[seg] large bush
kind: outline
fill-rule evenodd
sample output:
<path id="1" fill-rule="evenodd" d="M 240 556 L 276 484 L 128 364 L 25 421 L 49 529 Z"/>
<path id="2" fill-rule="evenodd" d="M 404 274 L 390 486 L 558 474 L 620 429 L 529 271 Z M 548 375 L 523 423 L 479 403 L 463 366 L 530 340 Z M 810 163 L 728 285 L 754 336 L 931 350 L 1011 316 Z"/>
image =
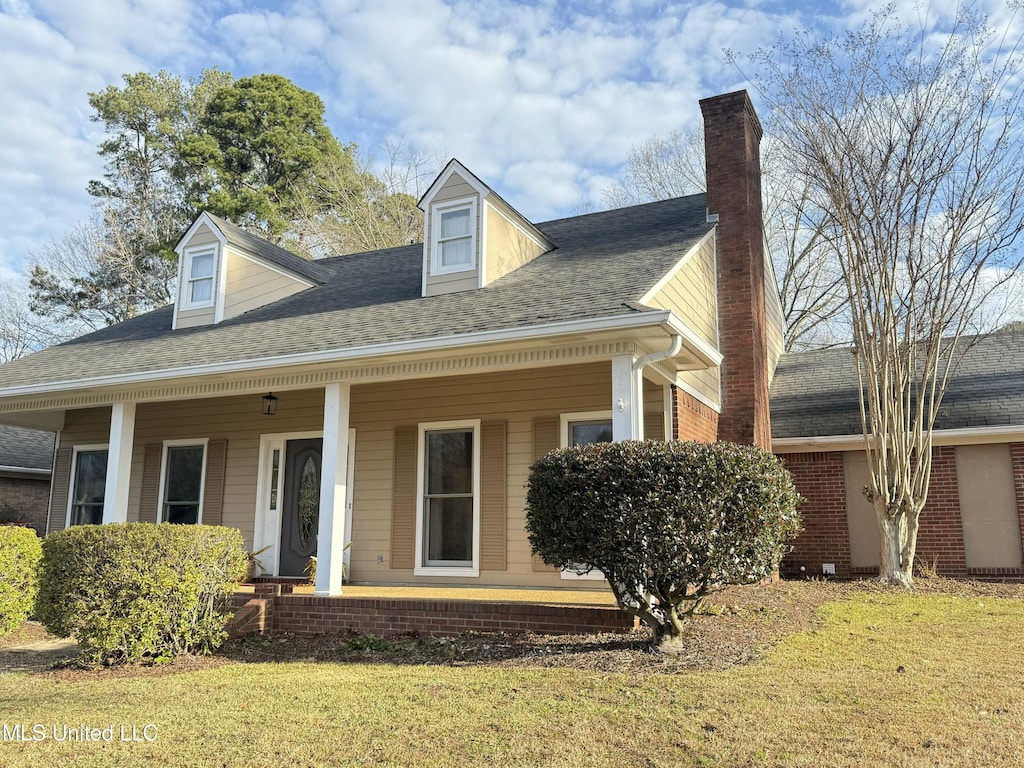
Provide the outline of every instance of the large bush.
<path id="1" fill-rule="evenodd" d="M 729 584 L 752 584 L 772 575 L 788 548 L 785 542 L 799 531 L 798 496 L 788 472 L 775 456 L 757 448 L 724 443 L 626 441 L 586 445 L 551 452 L 533 465 L 528 483 L 526 525 L 533 551 L 549 565 L 586 572 L 594 568 L 604 573 L 622 609 L 639 617 L 654 630 L 656 643 L 665 646 L 681 634 L 684 621 L 706 595 Z"/>
<path id="2" fill-rule="evenodd" d="M 34 529 L 13 525 L 2 525 L 0 529 L 0 636 L 7 635 L 28 618 L 34 604 L 38 585 L 37 572 L 42 553 L 40 541 Z"/>
<path id="3" fill-rule="evenodd" d="M 49 536 L 44 542 L 36 614 L 50 632 L 63 637 L 74 635 L 88 658 L 110 662 L 168 658 L 181 653 L 208 652 L 225 640 L 226 604 L 245 574 L 247 558 L 242 537 L 237 529 L 216 526 L 128 523 L 114 525 L 76 526 Z"/>

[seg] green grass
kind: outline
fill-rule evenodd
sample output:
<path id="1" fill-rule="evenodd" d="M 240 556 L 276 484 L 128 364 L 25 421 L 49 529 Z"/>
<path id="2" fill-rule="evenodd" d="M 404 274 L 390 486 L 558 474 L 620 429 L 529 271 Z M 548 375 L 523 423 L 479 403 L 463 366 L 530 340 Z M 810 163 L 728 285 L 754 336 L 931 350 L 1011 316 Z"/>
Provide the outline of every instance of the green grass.
<path id="1" fill-rule="evenodd" d="M 1024 735 L 1024 602 L 1004 599 L 862 593 L 824 607 L 819 629 L 786 637 L 756 663 L 719 672 L 631 675 L 564 669 L 399 666 L 367 664 L 233 664 L 198 672 L 152 677 L 117 677 L 102 672 L 72 681 L 25 675 L 0 676 L 1 723 L 156 724 L 158 736 L 154 743 L 0 743 L 0 765 L 9 766 L 410 766 L 523 765 L 580 766 L 1020 766 Z"/>

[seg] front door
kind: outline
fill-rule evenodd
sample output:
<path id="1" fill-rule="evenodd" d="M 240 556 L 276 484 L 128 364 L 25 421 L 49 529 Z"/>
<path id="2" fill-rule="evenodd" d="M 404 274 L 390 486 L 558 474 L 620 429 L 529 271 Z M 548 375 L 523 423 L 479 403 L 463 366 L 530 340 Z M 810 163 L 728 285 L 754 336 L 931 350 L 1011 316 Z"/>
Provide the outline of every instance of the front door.
<path id="1" fill-rule="evenodd" d="M 322 438 L 290 440 L 286 444 L 284 497 L 282 509 L 279 575 L 289 577 L 306 576 L 310 558 L 316 555 L 319 511 L 322 446 Z"/>

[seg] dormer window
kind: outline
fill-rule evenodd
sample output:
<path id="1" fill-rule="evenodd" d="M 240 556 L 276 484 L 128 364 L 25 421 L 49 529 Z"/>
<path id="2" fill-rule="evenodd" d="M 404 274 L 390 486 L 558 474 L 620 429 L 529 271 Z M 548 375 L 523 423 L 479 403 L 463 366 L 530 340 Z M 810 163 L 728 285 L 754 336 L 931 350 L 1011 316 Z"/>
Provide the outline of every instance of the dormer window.
<path id="1" fill-rule="evenodd" d="M 432 274 L 441 274 L 471 270 L 475 268 L 476 260 L 476 214 L 477 204 L 475 199 L 454 201 L 449 204 L 437 205 L 434 209 L 433 223 L 434 241 L 433 252 L 435 256 Z"/>
<path id="2" fill-rule="evenodd" d="M 186 261 L 184 273 L 186 277 L 184 309 L 191 309 L 212 306 L 214 297 L 214 278 L 216 259 L 216 247 L 201 247 L 193 249 L 186 249 L 185 253 Z"/>

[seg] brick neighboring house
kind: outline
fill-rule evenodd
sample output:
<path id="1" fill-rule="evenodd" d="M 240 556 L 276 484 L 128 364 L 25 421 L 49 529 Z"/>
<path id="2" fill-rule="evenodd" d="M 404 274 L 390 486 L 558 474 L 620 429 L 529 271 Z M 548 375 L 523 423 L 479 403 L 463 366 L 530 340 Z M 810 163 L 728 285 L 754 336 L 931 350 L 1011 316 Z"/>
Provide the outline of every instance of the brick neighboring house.
<path id="1" fill-rule="evenodd" d="M 0 522 L 22 520 L 41 535 L 45 534 L 55 437 L 54 433 L 18 427 L 0 425 Z"/>
<path id="2" fill-rule="evenodd" d="M 935 425 L 932 478 L 927 502 L 921 518 L 917 549 L 919 561 L 946 576 L 1021 578 L 1024 531 L 1024 331 L 1006 331 L 977 339 L 965 339 L 964 345 L 971 345 L 956 376 L 951 379 Z M 771 389 L 773 450 L 785 460 L 806 503 L 803 509 L 805 530 L 782 565 L 784 575 L 822 575 L 826 563 L 842 578 L 878 573 L 879 537 L 872 507 L 861 491 L 869 481 L 860 427 L 854 360 L 849 348 L 782 355 Z"/>

